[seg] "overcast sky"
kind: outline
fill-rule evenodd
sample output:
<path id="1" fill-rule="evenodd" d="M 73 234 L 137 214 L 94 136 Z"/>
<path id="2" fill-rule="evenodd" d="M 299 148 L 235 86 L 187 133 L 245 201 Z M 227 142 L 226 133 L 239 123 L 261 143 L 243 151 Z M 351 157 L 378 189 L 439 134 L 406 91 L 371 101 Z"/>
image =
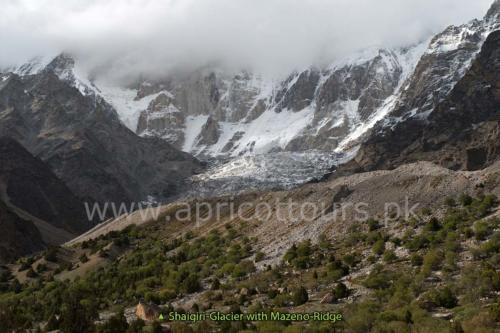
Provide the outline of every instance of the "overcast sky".
<path id="1" fill-rule="evenodd" d="M 160 72 L 175 66 L 200 66 L 212 61 L 218 61 L 227 65 L 265 70 L 276 69 L 282 71 L 344 56 L 354 50 L 368 46 L 396 46 L 413 43 L 423 39 L 451 24 L 459 24 L 484 15 L 493 0 L 163 0 L 0 0 L 0 66 L 21 62 L 35 55 L 59 52 L 65 50 L 76 55 L 87 67 L 100 65 L 105 68 L 135 72 Z"/>

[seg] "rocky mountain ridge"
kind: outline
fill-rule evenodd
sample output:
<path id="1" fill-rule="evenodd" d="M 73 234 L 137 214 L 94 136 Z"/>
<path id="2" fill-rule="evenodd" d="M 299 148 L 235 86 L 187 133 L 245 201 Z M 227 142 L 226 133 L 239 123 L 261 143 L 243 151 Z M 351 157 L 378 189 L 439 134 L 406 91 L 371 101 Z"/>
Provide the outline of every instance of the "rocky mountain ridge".
<path id="1" fill-rule="evenodd" d="M 364 50 L 346 59 L 336 61 L 325 68 L 312 67 L 292 73 L 284 79 L 267 79 L 255 73 L 244 72 L 231 76 L 221 71 L 206 69 L 183 76 L 154 81 L 143 81 L 138 84 L 136 99 L 140 100 L 147 96 L 153 97 L 146 109 L 139 114 L 136 130 L 139 135 L 160 137 L 187 151 L 200 156 L 228 156 L 255 155 L 269 152 L 282 151 L 302 152 L 313 150 L 326 151 L 344 151 L 355 144 L 357 140 L 379 121 L 384 121 L 380 126 L 389 127 L 410 117 L 426 118 L 435 106 L 444 99 L 469 68 L 487 36 L 499 27 L 497 1 L 482 20 L 475 20 L 459 26 L 451 26 L 431 39 L 406 48 L 384 49 L 373 48 Z"/>
<path id="2" fill-rule="evenodd" d="M 496 30 L 489 35 L 480 52 L 468 71 L 453 88 L 448 96 L 436 106 L 427 118 L 414 117 L 398 123 L 391 127 L 378 127 L 376 132 L 364 142 L 354 159 L 341 167 L 340 172 L 356 172 L 380 169 L 393 168 L 405 163 L 421 160 L 429 160 L 451 169 L 479 170 L 497 161 L 500 155 L 500 47 L 500 31 Z"/>
<path id="3" fill-rule="evenodd" d="M 127 202 L 145 200 L 149 195 L 165 197 L 176 194 L 184 179 L 192 175 L 200 166 L 199 162 L 188 154 L 180 152 L 164 141 L 153 138 L 140 138 L 122 124 L 113 108 L 98 96 L 83 94 L 58 76 L 58 62 L 65 59 L 61 56 L 57 58 L 46 68 L 37 74 L 20 76 L 12 73 L 3 76 L 0 83 L 0 133 L 18 141 L 35 156 L 44 161 L 61 180 L 79 197 L 90 202 Z"/>
<path id="4" fill-rule="evenodd" d="M 0 137 L 0 223 L 2 227 L 2 232 L 0 236 L 0 263 L 6 262 L 42 249 L 49 245 L 58 245 L 89 229 L 94 224 L 87 219 L 83 204 L 68 188 L 62 181 L 57 178 L 46 164 L 34 157 L 23 147 L 12 138 Z"/>
<path id="5" fill-rule="evenodd" d="M 329 171 L 317 162 L 318 167 L 310 171 L 308 177 L 296 177 L 294 170 L 276 168 L 282 164 L 271 154 L 282 153 L 283 161 L 292 160 L 298 169 L 308 169 L 307 164 L 322 154 L 335 165 L 346 156 L 354 156 L 358 144 L 386 129 L 391 129 L 400 123 L 426 121 L 436 106 L 443 102 L 456 84 L 465 75 L 488 35 L 499 28 L 498 1 L 495 1 L 485 17 L 459 26 L 451 26 L 430 40 L 405 48 L 386 49 L 370 48 L 345 59 L 339 60 L 324 68 L 311 67 L 292 73 L 284 79 L 268 78 L 256 73 L 244 72 L 231 74 L 215 68 L 207 68 L 154 80 L 140 79 L 136 84 L 127 87 L 113 86 L 97 75 L 91 80 L 70 55 L 63 54 L 50 61 L 39 59 L 12 70 L 22 76 L 48 71 L 79 90 L 81 94 L 113 106 L 122 122 L 143 137 L 158 138 L 201 158 L 217 162 L 200 178 L 217 183 L 238 181 L 238 177 L 247 177 L 250 182 L 261 183 L 261 175 L 274 171 L 270 178 L 275 179 L 277 187 L 301 183 Z M 230 184 L 227 188 L 241 188 L 239 184 Z M 250 176 L 245 165 L 256 171 Z M 309 155 L 304 158 L 296 159 L 302 154 Z"/>

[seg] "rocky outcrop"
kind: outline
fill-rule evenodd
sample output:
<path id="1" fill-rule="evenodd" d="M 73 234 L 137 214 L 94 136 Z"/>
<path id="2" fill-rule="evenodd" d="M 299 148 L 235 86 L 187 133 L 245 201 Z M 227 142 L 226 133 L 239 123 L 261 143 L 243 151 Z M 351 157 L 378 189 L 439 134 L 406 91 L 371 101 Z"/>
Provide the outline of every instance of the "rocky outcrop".
<path id="1" fill-rule="evenodd" d="M 408 74 L 403 68 L 412 67 L 406 63 L 413 60 L 407 55 L 420 52 L 420 47 L 395 50 L 373 49 L 325 68 L 311 68 L 292 73 L 283 79 L 268 79 L 253 73 L 243 72 L 234 75 L 205 69 L 193 72 L 186 76 L 170 77 L 161 82 L 143 83 L 139 86 L 138 95 L 151 94 L 167 89 L 173 99 L 172 104 L 185 116 L 172 119 L 170 110 L 155 111 L 154 106 L 163 100 L 162 93 L 140 114 L 137 134 L 144 136 L 156 136 L 196 154 L 212 156 L 222 155 L 229 156 L 284 150 L 289 151 L 304 151 L 315 149 L 327 151 L 334 149 L 352 130 L 377 113 L 386 100 L 395 93 Z M 199 137 L 193 146 L 186 147 L 181 134 L 196 131 L 194 135 Z M 191 123 L 199 121 L 199 116 L 205 116 L 203 126 L 194 127 Z M 296 118 L 288 125 L 283 123 L 283 118 Z"/>
<path id="2" fill-rule="evenodd" d="M 136 307 L 136 312 L 135 310 L 136 317 L 144 321 L 149 322 L 157 321 L 160 314 L 160 311 L 159 307 L 153 304 L 147 304 L 141 301 Z"/>
<path id="3" fill-rule="evenodd" d="M 153 83 L 159 87 L 154 89 L 147 85 L 150 92 L 168 89 L 179 102 L 177 106 L 182 113 L 191 116 L 205 115 L 204 121 L 211 121 L 206 127 L 215 128 L 212 122 L 217 122 L 221 132 L 215 143 L 208 144 L 202 141 L 193 145 L 182 145 L 179 140 L 167 136 L 153 123 L 150 127 L 156 135 L 164 138 L 174 144 L 196 154 L 214 156 L 234 156 L 280 151 L 302 152 L 311 150 L 330 151 L 344 151 L 384 128 L 391 128 L 400 122 L 414 117 L 425 119 L 449 94 L 458 81 L 464 76 L 489 33 L 499 28 L 498 2 L 495 2 L 484 18 L 458 26 L 451 26 L 431 39 L 410 47 L 391 49 L 367 49 L 347 59 L 339 60 L 323 68 L 310 67 L 281 78 L 267 79 L 253 73 L 244 72 L 234 75 L 207 68 L 193 72 L 185 77 L 171 76 L 162 83 Z M 187 132 L 197 131 L 196 135 L 200 134 L 202 126 L 192 127 L 192 123 L 200 120 L 186 117 L 185 122 L 178 127 Z M 151 131 L 142 126 L 137 133 L 150 136 Z M 284 119 L 294 119 L 286 124 Z M 378 121 L 378 126 L 369 131 Z M 272 123 L 277 126 L 265 126 Z"/>
<path id="4" fill-rule="evenodd" d="M 282 84 L 275 97 L 276 105 L 276 112 L 279 112 L 284 109 L 289 109 L 294 111 L 298 111 L 302 110 L 310 105 L 315 97 L 315 93 L 320 79 L 321 73 L 315 69 L 311 69 L 288 77 Z M 288 88 L 293 87 L 293 90 Z"/>
<path id="5" fill-rule="evenodd" d="M 382 130 L 374 135 L 363 144 L 354 160 L 341 167 L 339 172 L 365 171 L 379 169 L 389 169 L 405 163 L 424 160 L 432 161 L 451 169 L 477 170 L 489 165 L 500 158 L 500 30 L 491 33 L 485 42 L 478 56 L 473 62 L 471 67 L 464 76 L 454 87 L 451 92 L 434 110 L 426 120 L 416 117 L 403 121 L 388 129 Z"/>
<path id="6" fill-rule="evenodd" d="M 213 117 L 209 116 L 206 122 L 203 126 L 200 133 L 197 138 L 197 140 L 198 144 L 203 145 L 211 145 L 215 144 L 219 140 L 220 134 L 220 128 L 218 123 Z"/>
<path id="7" fill-rule="evenodd" d="M 158 97 L 153 100 L 145 111 L 141 113 L 138 121 L 137 132 L 146 137 L 158 137 L 167 141 L 176 146 L 180 146 L 184 141 L 184 134 L 185 114 L 183 113 L 176 107 L 175 102 L 172 97 L 162 92 Z"/>
<path id="8" fill-rule="evenodd" d="M 43 160 L 60 179 L 64 181 L 73 193 L 86 200 L 124 202 L 143 200 L 149 195 L 167 197 L 178 192 L 185 178 L 193 174 L 199 167 L 198 161 L 187 154 L 179 151 L 164 141 L 156 138 L 140 138 L 128 129 L 120 122 L 114 109 L 101 98 L 90 95 L 85 95 L 49 70 L 45 70 L 35 75 L 18 76 L 12 73 L 0 83 L 0 132 L 19 141 L 29 152 Z"/>
<path id="9" fill-rule="evenodd" d="M 63 182 L 55 176 L 48 166 L 39 159 L 34 157 L 23 147 L 13 139 L 2 137 L 0 141 L 0 196 L 11 204 L 37 218 L 46 221 L 55 227 L 63 229 L 73 234 L 77 234 L 89 229 L 93 225 L 86 217 L 83 202 L 73 194 Z"/>
<path id="10" fill-rule="evenodd" d="M 89 229 L 94 224 L 87 219 L 83 202 L 73 194 L 70 190 L 61 180 L 57 178 L 47 165 L 39 159 L 32 156 L 26 149 L 13 139 L 0 137 L 0 225 L 2 232 L 0 236 L 0 263 L 12 261 L 19 257 L 41 250 L 47 245 L 58 245 Z"/>

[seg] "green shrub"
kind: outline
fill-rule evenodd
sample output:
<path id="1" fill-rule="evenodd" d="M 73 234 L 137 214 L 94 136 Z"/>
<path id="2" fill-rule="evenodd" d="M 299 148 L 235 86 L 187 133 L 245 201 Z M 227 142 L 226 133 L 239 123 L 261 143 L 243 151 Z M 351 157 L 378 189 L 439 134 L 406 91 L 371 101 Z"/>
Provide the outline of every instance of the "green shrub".
<path id="1" fill-rule="evenodd" d="M 491 234 L 491 230 L 490 227 L 486 221 L 479 221 L 475 223 L 474 228 L 474 232 L 476 240 L 484 240 Z"/>
<path id="2" fill-rule="evenodd" d="M 391 251 L 386 251 L 383 256 L 383 260 L 388 263 L 390 263 L 398 259 L 398 258 L 394 251 L 390 250 Z"/>
<path id="3" fill-rule="evenodd" d="M 440 230 L 442 226 L 441 225 L 437 219 L 437 218 L 434 217 L 429 220 L 429 221 L 425 226 L 425 231 L 432 232 L 434 232 Z"/>
<path id="4" fill-rule="evenodd" d="M 297 257 L 297 248 L 295 244 L 293 244 L 289 250 L 285 253 L 284 258 L 283 258 L 286 262 L 291 263 L 291 261 Z"/>
<path id="5" fill-rule="evenodd" d="M 181 283 L 180 290 L 186 293 L 193 293 L 199 291 L 201 287 L 198 276 L 195 274 L 189 274 Z"/>
<path id="6" fill-rule="evenodd" d="M 500 232 L 496 231 L 493 235 L 490 240 L 487 241 L 480 245 L 480 247 L 472 251 L 476 259 L 489 257 L 495 253 L 499 253 L 500 251 Z"/>
<path id="7" fill-rule="evenodd" d="M 304 269 L 308 268 L 310 263 L 310 259 L 307 257 L 301 256 L 292 260 L 292 266 L 293 266 L 298 269 Z"/>
<path id="8" fill-rule="evenodd" d="M 385 241 L 382 239 L 380 239 L 376 241 L 372 248 L 372 250 L 374 254 L 379 255 L 383 254 L 385 250 Z"/>
<path id="9" fill-rule="evenodd" d="M 321 233 L 318 240 L 318 244 L 321 249 L 326 250 L 330 249 L 331 245 L 331 244 L 327 237 L 323 232 L 322 235 Z"/>
<path id="10" fill-rule="evenodd" d="M 467 194 L 463 193 L 465 194 L 460 195 L 459 200 L 460 204 L 465 207 L 471 205 L 472 201 L 473 201 L 472 197 Z"/>
<path id="11" fill-rule="evenodd" d="M 457 268 L 456 264 L 457 260 L 457 256 L 455 252 L 451 251 L 446 251 L 445 255 L 444 264 L 445 262 L 444 269 L 449 272 L 453 271 Z"/>
<path id="12" fill-rule="evenodd" d="M 366 221 L 366 222 L 368 226 L 368 230 L 370 231 L 374 231 L 380 228 L 379 222 L 373 219 L 370 219 Z"/>
<path id="13" fill-rule="evenodd" d="M 346 298 L 349 294 L 349 290 L 345 284 L 341 282 L 334 287 L 333 294 L 336 300 Z"/>
<path id="14" fill-rule="evenodd" d="M 447 251 L 457 252 L 460 248 L 459 236 L 454 232 L 449 232 L 446 237 L 445 243 L 444 245 L 444 249 Z"/>
<path id="15" fill-rule="evenodd" d="M 463 230 L 464 236 L 468 239 L 474 236 L 474 234 L 473 230 L 469 227 L 468 227 Z"/>
<path id="16" fill-rule="evenodd" d="M 336 260 L 334 260 L 327 265 L 327 269 L 328 275 L 331 279 L 336 280 L 337 280 L 346 275 L 349 273 L 349 268 L 346 266 L 340 261 Z"/>
<path id="17" fill-rule="evenodd" d="M 417 251 L 421 249 L 427 248 L 429 246 L 430 242 L 429 238 L 425 235 L 418 235 L 413 238 L 408 240 L 405 244 L 405 247 L 411 251 Z"/>
<path id="18" fill-rule="evenodd" d="M 312 251 L 311 246 L 311 241 L 309 240 L 308 240 L 301 242 L 297 247 L 297 254 L 298 256 L 307 257 L 311 254 Z"/>
<path id="19" fill-rule="evenodd" d="M 221 284 L 219 280 L 220 279 L 215 278 L 212 283 L 211 286 L 211 290 L 219 290 L 221 286 Z"/>
<path id="20" fill-rule="evenodd" d="M 437 306 L 444 307 L 450 309 L 456 307 L 458 303 L 458 299 L 457 298 L 449 287 L 444 287 L 444 288 L 436 290 L 432 290 L 428 295 L 428 299 L 432 302 Z"/>
<path id="21" fill-rule="evenodd" d="M 359 263 L 359 257 L 357 253 L 349 253 L 351 254 L 347 254 L 342 257 L 343 262 L 349 266 L 352 267 L 356 266 L 357 263 Z"/>
<path id="22" fill-rule="evenodd" d="M 273 300 L 273 304 L 276 306 L 281 307 L 287 306 L 290 301 L 290 299 L 288 295 L 284 294 L 278 294 L 280 295 L 276 295 Z"/>
<path id="23" fill-rule="evenodd" d="M 255 271 L 255 268 L 254 263 L 248 260 L 243 260 L 242 262 L 234 266 L 234 268 L 231 275 L 235 278 L 238 278 L 246 276 L 246 275 Z"/>
<path id="24" fill-rule="evenodd" d="M 443 257 L 441 252 L 436 250 L 431 250 L 424 256 L 423 261 L 422 272 L 427 276 L 433 271 L 439 269 L 442 261 Z"/>
<path id="25" fill-rule="evenodd" d="M 294 303 L 294 306 L 298 306 L 306 303 L 308 300 L 309 299 L 307 290 L 302 286 L 298 288 L 292 293 L 292 299 Z"/>
<path id="26" fill-rule="evenodd" d="M 414 253 L 416 254 L 412 254 L 411 258 L 410 256 L 410 261 L 413 267 L 414 266 L 421 266 L 423 263 L 423 257 L 421 255 Z"/>
<path id="27" fill-rule="evenodd" d="M 432 214 L 432 210 L 430 208 L 426 207 L 423 207 L 421 211 L 423 215 L 428 216 Z"/>
<path id="28" fill-rule="evenodd" d="M 363 285 L 368 288 L 373 289 L 385 289 L 391 286 L 391 277 L 388 271 L 383 270 L 381 265 L 376 265 L 376 267 L 374 268 L 363 282 Z"/>
<path id="29" fill-rule="evenodd" d="M 86 254 L 85 253 L 83 254 L 79 257 L 80 262 L 85 263 L 89 261 L 89 260 Z"/>

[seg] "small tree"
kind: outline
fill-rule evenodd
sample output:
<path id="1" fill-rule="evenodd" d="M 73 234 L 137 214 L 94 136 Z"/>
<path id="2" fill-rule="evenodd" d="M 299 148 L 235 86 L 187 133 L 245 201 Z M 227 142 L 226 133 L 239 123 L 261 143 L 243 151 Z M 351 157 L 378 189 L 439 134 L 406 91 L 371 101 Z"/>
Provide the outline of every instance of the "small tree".
<path id="1" fill-rule="evenodd" d="M 301 286 L 293 292 L 293 294 L 292 298 L 295 306 L 298 306 L 304 304 L 308 301 L 308 293 L 306 289 L 302 286 Z"/>
<path id="2" fill-rule="evenodd" d="M 337 284 L 333 291 L 333 296 L 334 294 L 335 299 L 341 299 L 347 297 L 349 294 L 349 290 L 345 284 L 341 282 Z"/>
<path id="3" fill-rule="evenodd" d="M 472 197 L 464 193 L 459 198 L 459 202 L 460 202 L 462 206 L 467 206 L 471 205 L 472 201 L 473 201 Z"/>
<path id="4" fill-rule="evenodd" d="M 70 292 L 66 297 L 65 302 L 62 307 L 62 310 L 60 318 L 60 328 L 63 332 L 68 333 L 95 332 L 94 318 L 96 317 L 95 311 L 88 304 L 83 306 L 82 295 L 78 292 Z"/>
<path id="5" fill-rule="evenodd" d="M 438 218 L 432 217 L 426 225 L 425 228 L 426 231 L 434 232 L 437 231 L 441 229 L 441 225 L 437 219 Z"/>
<path id="6" fill-rule="evenodd" d="M 215 278 L 217 279 L 214 279 L 211 286 L 211 290 L 216 290 L 220 289 L 220 284 L 221 286 L 219 279 Z"/>
<path id="7" fill-rule="evenodd" d="M 81 263 L 85 263 L 89 261 L 89 260 L 86 254 L 85 253 L 83 254 L 79 257 L 79 259 Z"/>
<path id="8" fill-rule="evenodd" d="M 374 231 L 380 228 L 379 222 L 373 219 L 370 219 L 365 222 L 369 225 L 368 226 L 369 231 Z"/>
<path id="9" fill-rule="evenodd" d="M 438 295 L 438 303 L 439 305 L 449 309 L 453 308 L 458 304 L 458 300 L 453 293 L 449 287 L 446 287 L 441 290 L 440 291 Z"/>
<path id="10" fill-rule="evenodd" d="M 297 257 L 297 248 L 295 244 L 293 244 L 290 249 L 286 252 L 284 256 L 284 260 L 290 263 L 291 261 Z"/>
<path id="11" fill-rule="evenodd" d="M 398 258 L 394 251 L 390 250 L 389 251 L 385 251 L 383 258 L 384 261 L 388 263 L 390 263 L 398 259 Z"/>
<path id="12" fill-rule="evenodd" d="M 412 266 L 421 266 L 423 262 L 423 259 L 421 255 L 415 253 L 415 254 L 412 255 L 410 259 Z"/>
<path id="13" fill-rule="evenodd" d="M 380 255 L 384 253 L 385 249 L 385 243 L 383 239 L 380 239 L 376 241 L 372 249 L 375 254 Z"/>
<path id="14" fill-rule="evenodd" d="M 195 274 L 189 274 L 186 279 L 185 278 L 181 285 L 181 290 L 186 293 L 192 293 L 197 291 L 201 288 L 199 280 L 197 275 Z"/>

